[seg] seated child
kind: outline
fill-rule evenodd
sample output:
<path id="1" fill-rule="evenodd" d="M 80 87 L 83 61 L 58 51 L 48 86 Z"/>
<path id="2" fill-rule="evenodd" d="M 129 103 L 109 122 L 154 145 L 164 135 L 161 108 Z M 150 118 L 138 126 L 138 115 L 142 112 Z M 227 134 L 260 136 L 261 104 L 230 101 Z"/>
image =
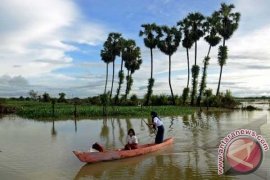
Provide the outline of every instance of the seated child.
<path id="1" fill-rule="evenodd" d="M 134 129 L 129 129 L 128 131 L 127 140 L 127 144 L 125 146 L 125 150 L 137 149 L 138 147 L 138 140 L 136 136 L 135 137 L 135 133 Z"/>

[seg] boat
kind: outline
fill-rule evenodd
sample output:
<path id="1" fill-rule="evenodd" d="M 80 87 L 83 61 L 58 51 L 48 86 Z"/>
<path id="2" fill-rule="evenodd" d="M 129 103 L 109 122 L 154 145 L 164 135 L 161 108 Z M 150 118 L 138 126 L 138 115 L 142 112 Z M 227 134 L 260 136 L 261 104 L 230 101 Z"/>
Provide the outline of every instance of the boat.
<path id="1" fill-rule="evenodd" d="M 139 145 L 137 149 L 129 150 L 120 149 L 118 150 L 113 150 L 101 152 L 95 152 L 73 151 L 73 152 L 78 159 L 82 162 L 89 163 L 94 163 L 104 161 L 109 161 L 134 157 L 142 155 L 149 153 L 154 152 L 169 145 L 173 143 L 173 138 L 167 138 L 169 139 L 165 139 L 162 143 L 158 144 L 147 144 Z"/>

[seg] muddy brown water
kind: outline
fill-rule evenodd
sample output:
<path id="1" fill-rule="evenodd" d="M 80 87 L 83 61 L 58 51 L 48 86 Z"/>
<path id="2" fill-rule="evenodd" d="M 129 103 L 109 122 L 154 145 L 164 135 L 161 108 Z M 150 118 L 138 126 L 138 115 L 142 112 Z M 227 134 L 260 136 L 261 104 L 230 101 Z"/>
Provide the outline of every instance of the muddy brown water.
<path id="1" fill-rule="evenodd" d="M 239 175 L 235 176 L 225 175 L 219 176 L 217 173 L 217 145 L 221 138 L 235 129 L 245 127 L 259 131 L 270 144 L 270 131 L 269 112 L 265 110 L 251 112 L 243 111 L 239 111 L 208 113 L 196 113 L 192 115 L 181 117 L 161 117 L 165 125 L 165 137 L 174 137 L 174 144 L 166 148 L 151 154 L 128 159 L 92 164 L 85 164 L 79 161 L 72 153 L 73 150 L 88 150 L 91 144 L 98 142 L 102 144 L 109 149 L 119 148 L 124 146 L 126 137 L 127 129 L 134 128 L 138 137 L 140 143 L 148 143 L 154 141 L 154 134 L 144 123 L 148 119 L 132 118 L 127 119 L 123 118 L 119 119 L 114 118 L 89 120 L 71 120 L 50 122 L 25 119 L 13 115 L 5 116 L 0 119 L 0 180 L 11 179 L 77 179 L 246 179 L 270 179 L 270 159 L 269 152 L 265 153 L 262 165 L 256 172 L 248 175 Z M 263 118 L 266 120 L 264 124 L 252 123 Z"/>

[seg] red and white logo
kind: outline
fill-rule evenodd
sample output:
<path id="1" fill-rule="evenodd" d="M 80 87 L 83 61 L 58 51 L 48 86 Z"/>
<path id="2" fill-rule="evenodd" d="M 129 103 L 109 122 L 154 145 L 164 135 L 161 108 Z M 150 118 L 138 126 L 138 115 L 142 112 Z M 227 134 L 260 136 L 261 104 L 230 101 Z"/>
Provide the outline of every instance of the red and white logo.
<path id="1" fill-rule="evenodd" d="M 225 157 L 230 168 L 236 172 L 243 174 L 245 174 L 253 172 L 259 167 L 262 161 L 263 157 L 263 151 L 260 145 L 257 140 L 256 140 L 251 137 L 240 136 L 234 140 L 229 144 L 228 145 L 226 149 L 226 153 Z"/>

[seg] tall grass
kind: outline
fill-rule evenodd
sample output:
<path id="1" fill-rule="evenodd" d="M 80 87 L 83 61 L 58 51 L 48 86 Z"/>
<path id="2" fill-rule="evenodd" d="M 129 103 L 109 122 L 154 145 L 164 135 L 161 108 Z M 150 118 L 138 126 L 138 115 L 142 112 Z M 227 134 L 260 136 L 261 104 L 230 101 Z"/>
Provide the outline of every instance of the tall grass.
<path id="1" fill-rule="evenodd" d="M 69 118 L 73 118 L 75 109 L 73 104 L 63 103 L 55 103 L 55 112 L 53 116 L 52 104 L 51 103 L 32 101 L 21 101 L 9 100 L 5 102 L 5 106 L 16 107 L 16 114 L 23 117 L 35 119 L 46 119 L 51 118 L 58 119 Z M 171 116 L 191 114 L 195 112 L 196 108 L 189 107 L 171 106 L 149 106 L 145 107 L 137 106 L 112 106 L 108 108 L 108 115 L 111 116 L 135 117 L 146 117 L 150 116 L 150 111 L 155 111 L 161 116 Z M 101 117 L 103 113 L 102 106 L 96 106 L 84 104 L 80 104 L 82 105 L 77 105 L 77 114 L 78 118 L 95 117 Z"/>

